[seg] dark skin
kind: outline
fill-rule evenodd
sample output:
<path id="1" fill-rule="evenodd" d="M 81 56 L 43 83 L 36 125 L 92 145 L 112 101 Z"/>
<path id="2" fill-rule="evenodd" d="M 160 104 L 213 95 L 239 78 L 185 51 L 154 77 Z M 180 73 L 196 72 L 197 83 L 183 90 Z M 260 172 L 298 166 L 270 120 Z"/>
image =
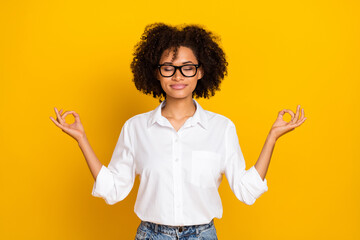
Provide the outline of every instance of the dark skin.
<path id="1" fill-rule="evenodd" d="M 157 76 L 163 89 L 167 95 L 167 102 L 162 111 L 162 115 L 168 119 L 176 131 L 178 131 L 188 118 L 194 115 L 196 109 L 192 101 L 192 93 L 196 86 L 198 80 L 202 78 L 203 70 L 200 68 L 197 74 L 191 78 L 185 78 L 178 70 L 174 76 L 168 78 L 160 76 L 159 72 Z M 277 118 L 269 132 L 257 162 L 256 162 L 255 167 L 262 179 L 264 180 L 268 169 L 275 144 L 278 138 L 286 133 L 294 130 L 295 128 L 300 126 L 306 119 L 304 115 L 304 109 L 301 110 L 301 116 L 299 119 L 300 111 L 300 105 L 298 105 L 296 114 L 288 109 L 280 111 Z M 186 62 L 191 62 L 197 64 L 198 62 L 191 49 L 186 47 L 181 46 L 178 51 L 178 57 L 172 62 L 173 53 L 168 50 L 163 53 L 159 64 L 161 64 L 168 62 L 174 65 L 179 66 Z M 172 84 L 187 84 L 185 88 L 178 90 L 171 87 Z M 291 121 L 287 122 L 283 120 L 283 115 L 288 112 L 291 116 Z"/>
<path id="2" fill-rule="evenodd" d="M 188 118 L 194 115 L 196 108 L 192 100 L 192 93 L 196 87 L 197 81 L 201 80 L 203 74 L 203 70 L 200 66 L 197 73 L 194 77 L 185 77 L 177 70 L 175 74 L 171 77 L 163 77 L 157 72 L 157 77 L 160 82 L 163 89 L 166 93 L 166 104 L 162 111 L 162 115 L 167 118 L 176 131 L 180 129 Z M 270 130 L 258 159 L 255 165 L 255 167 L 262 179 L 264 180 L 268 169 L 272 153 L 276 142 L 278 138 L 300 126 L 307 118 L 304 115 L 304 109 L 300 110 L 300 105 L 298 105 L 296 114 L 290 110 L 286 109 L 279 111 L 277 118 Z M 50 117 L 54 124 L 60 128 L 67 134 L 77 141 L 84 155 L 91 172 L 95 180 L 102 166 L 103 166 L 96 156 L 90 145 L 86 136 L 85 131 L 80 120 L 80 116 L 74 111 L 67 111 L 62 114 L 62 108 L 59 112 L 55 107 L 56 120 Z M 178 51 L 178 56 L 172 63 L 172 51 L 170 55 L 168 50 L 163 53 L 159 64 L 168 62 L 176 66 L 180 66 L 187 62 L 198 63 L 198 61 L 190 48 L 184 47 L 180 47 Z M 68 114 L 72 114 L 75 118 L 75 122 L 71 124 L 66 123 L 65 118 Z M 290 114 L 291 118 L 290 122 L 283 121 L 283 115 L 286 113 Z M 176 89 L 171 85 L 185 85 L 185 87 Z"/>
<path id="3" fill-rule="evenodd" d="M 181 74 L 178 69 L 172 77 L 165 77 L 161 76 L 159 72 L 157 72 L 157 77 L 160 82 L 163 89 L 166 93 L 166 104 L 162 111 L 162 115 L 167 118 L 176 131 L 178 131 L 188 118 L 194 115 L 196 108 L 192 100 L 192 93 L 196 86 L 198 80 L 202 78 L 203 74 L 203 69 L 200 67 L 194 77 L 186 77 Z M 168 63 L 176 66 L 180 66 L 188 64 L 198 64 L 198 61 L 193 52 L 190 48 L 185 47 L 181 46 L 178 50 L 177 58 L 172 61 L 173 53 L 172 51 L 169 55 L 169 49 L 164 52 L 160 60 L 160 64 Z M 181 89 L 177 89 L 172 87 L 172 85 L 180 85 L 178 84 L 185 85 L 185 87 Z"/>

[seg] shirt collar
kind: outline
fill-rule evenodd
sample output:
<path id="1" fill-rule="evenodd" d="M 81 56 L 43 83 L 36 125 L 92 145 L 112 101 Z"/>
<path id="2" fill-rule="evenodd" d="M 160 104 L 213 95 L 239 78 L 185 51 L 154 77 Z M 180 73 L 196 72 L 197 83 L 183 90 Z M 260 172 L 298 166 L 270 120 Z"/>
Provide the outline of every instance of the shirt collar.
<path id="1" fill-rule="evenodd" d="M 190 125 L 194 125 L 198 123 L 205 129 L 207 129 L 208 123 L 207 125 L 208 121 L 207 116 L 205 111 L 195 99 L 193 98 L 192 100 L 196 106 L 196 110 L 194 114 L 191 118 L 190 121 Z M 165 106 L 166 102 L 166 99 L 160 103 L 157 108 L 152 111 L 151 110 L 150 116 L 148 122 L 148 127 L 150 127 L 156 122 L 157 122 L 162 125 L 165 125 L 165 121 L 168 120 L 163 116 L 161 114 L 161 109 Z"/>

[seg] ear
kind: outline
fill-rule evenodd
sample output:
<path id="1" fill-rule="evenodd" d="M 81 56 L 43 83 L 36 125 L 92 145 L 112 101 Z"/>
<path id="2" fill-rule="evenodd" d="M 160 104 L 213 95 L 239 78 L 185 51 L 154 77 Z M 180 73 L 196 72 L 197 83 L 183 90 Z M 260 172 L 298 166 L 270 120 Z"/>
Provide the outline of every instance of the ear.
<path id="1" fill-rule="evenodd" d="M 202 79 L 204 75 L 204 71 L 202 66 L 200 66 L 199 69 L 199 75 L 198 80 L 201 80 Z"/>

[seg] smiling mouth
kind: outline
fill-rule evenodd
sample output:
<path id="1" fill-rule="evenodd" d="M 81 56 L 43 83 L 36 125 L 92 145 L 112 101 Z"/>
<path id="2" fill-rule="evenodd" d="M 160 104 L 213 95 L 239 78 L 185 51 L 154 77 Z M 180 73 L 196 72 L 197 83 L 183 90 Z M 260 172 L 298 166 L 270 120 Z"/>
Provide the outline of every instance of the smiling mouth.
<path id="1" fill-rule="evenodd" d="M 184 84 L 173 84 L 175 85 L 170 85 L 172 88 L 177 89 L 182 89 L 186 87 L 188 85 Z"/>

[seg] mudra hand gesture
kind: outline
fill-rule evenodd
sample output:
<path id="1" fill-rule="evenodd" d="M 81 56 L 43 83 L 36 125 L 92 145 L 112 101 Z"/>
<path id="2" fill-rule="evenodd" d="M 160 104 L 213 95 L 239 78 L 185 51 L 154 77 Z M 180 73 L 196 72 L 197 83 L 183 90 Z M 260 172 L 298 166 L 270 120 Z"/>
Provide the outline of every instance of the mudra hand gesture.
<path id="1" fill-rule="evenodd" d="M 62 131 L 66 133 L 72 137 L 77 141 L 78 141 L 85 136 L 85 132 L 81 122 L 80 119 L 79 115 L 74 111 L 67 111 L 63 113 L 62 114 L 62 109 L 58 112 L 59 111 L 55 108 L 54 108 L 57 118 L 55 121 L 51 116 L 50 118 L 58 127 L 62 129 Z M 66 123 L 65 118 L 68 114 L 72 114 L 75 118 L 75 122 L 71 124 Z"/>
<path id="2" fill-rule="evenodd" d="M 304 109 L 302 109 L 302 112 L 301 117 L 299 120 L 300 109 L 300 105 L 298 105 L 297 108 L 296 114 L 294 114 L 291 110 L 287 109 L 285 109 L 279 112 L 277 118 L 270 131 L 275 138 L 276 140 L 281 136 L 286 133 L 292 131 L 297 127 L 301 125 L 307 118 L 304 115 Z M 283 116 L 286 112 L 290 114 L 291 118 L 290 122 L 287 122 L 283 120 Z"/>

